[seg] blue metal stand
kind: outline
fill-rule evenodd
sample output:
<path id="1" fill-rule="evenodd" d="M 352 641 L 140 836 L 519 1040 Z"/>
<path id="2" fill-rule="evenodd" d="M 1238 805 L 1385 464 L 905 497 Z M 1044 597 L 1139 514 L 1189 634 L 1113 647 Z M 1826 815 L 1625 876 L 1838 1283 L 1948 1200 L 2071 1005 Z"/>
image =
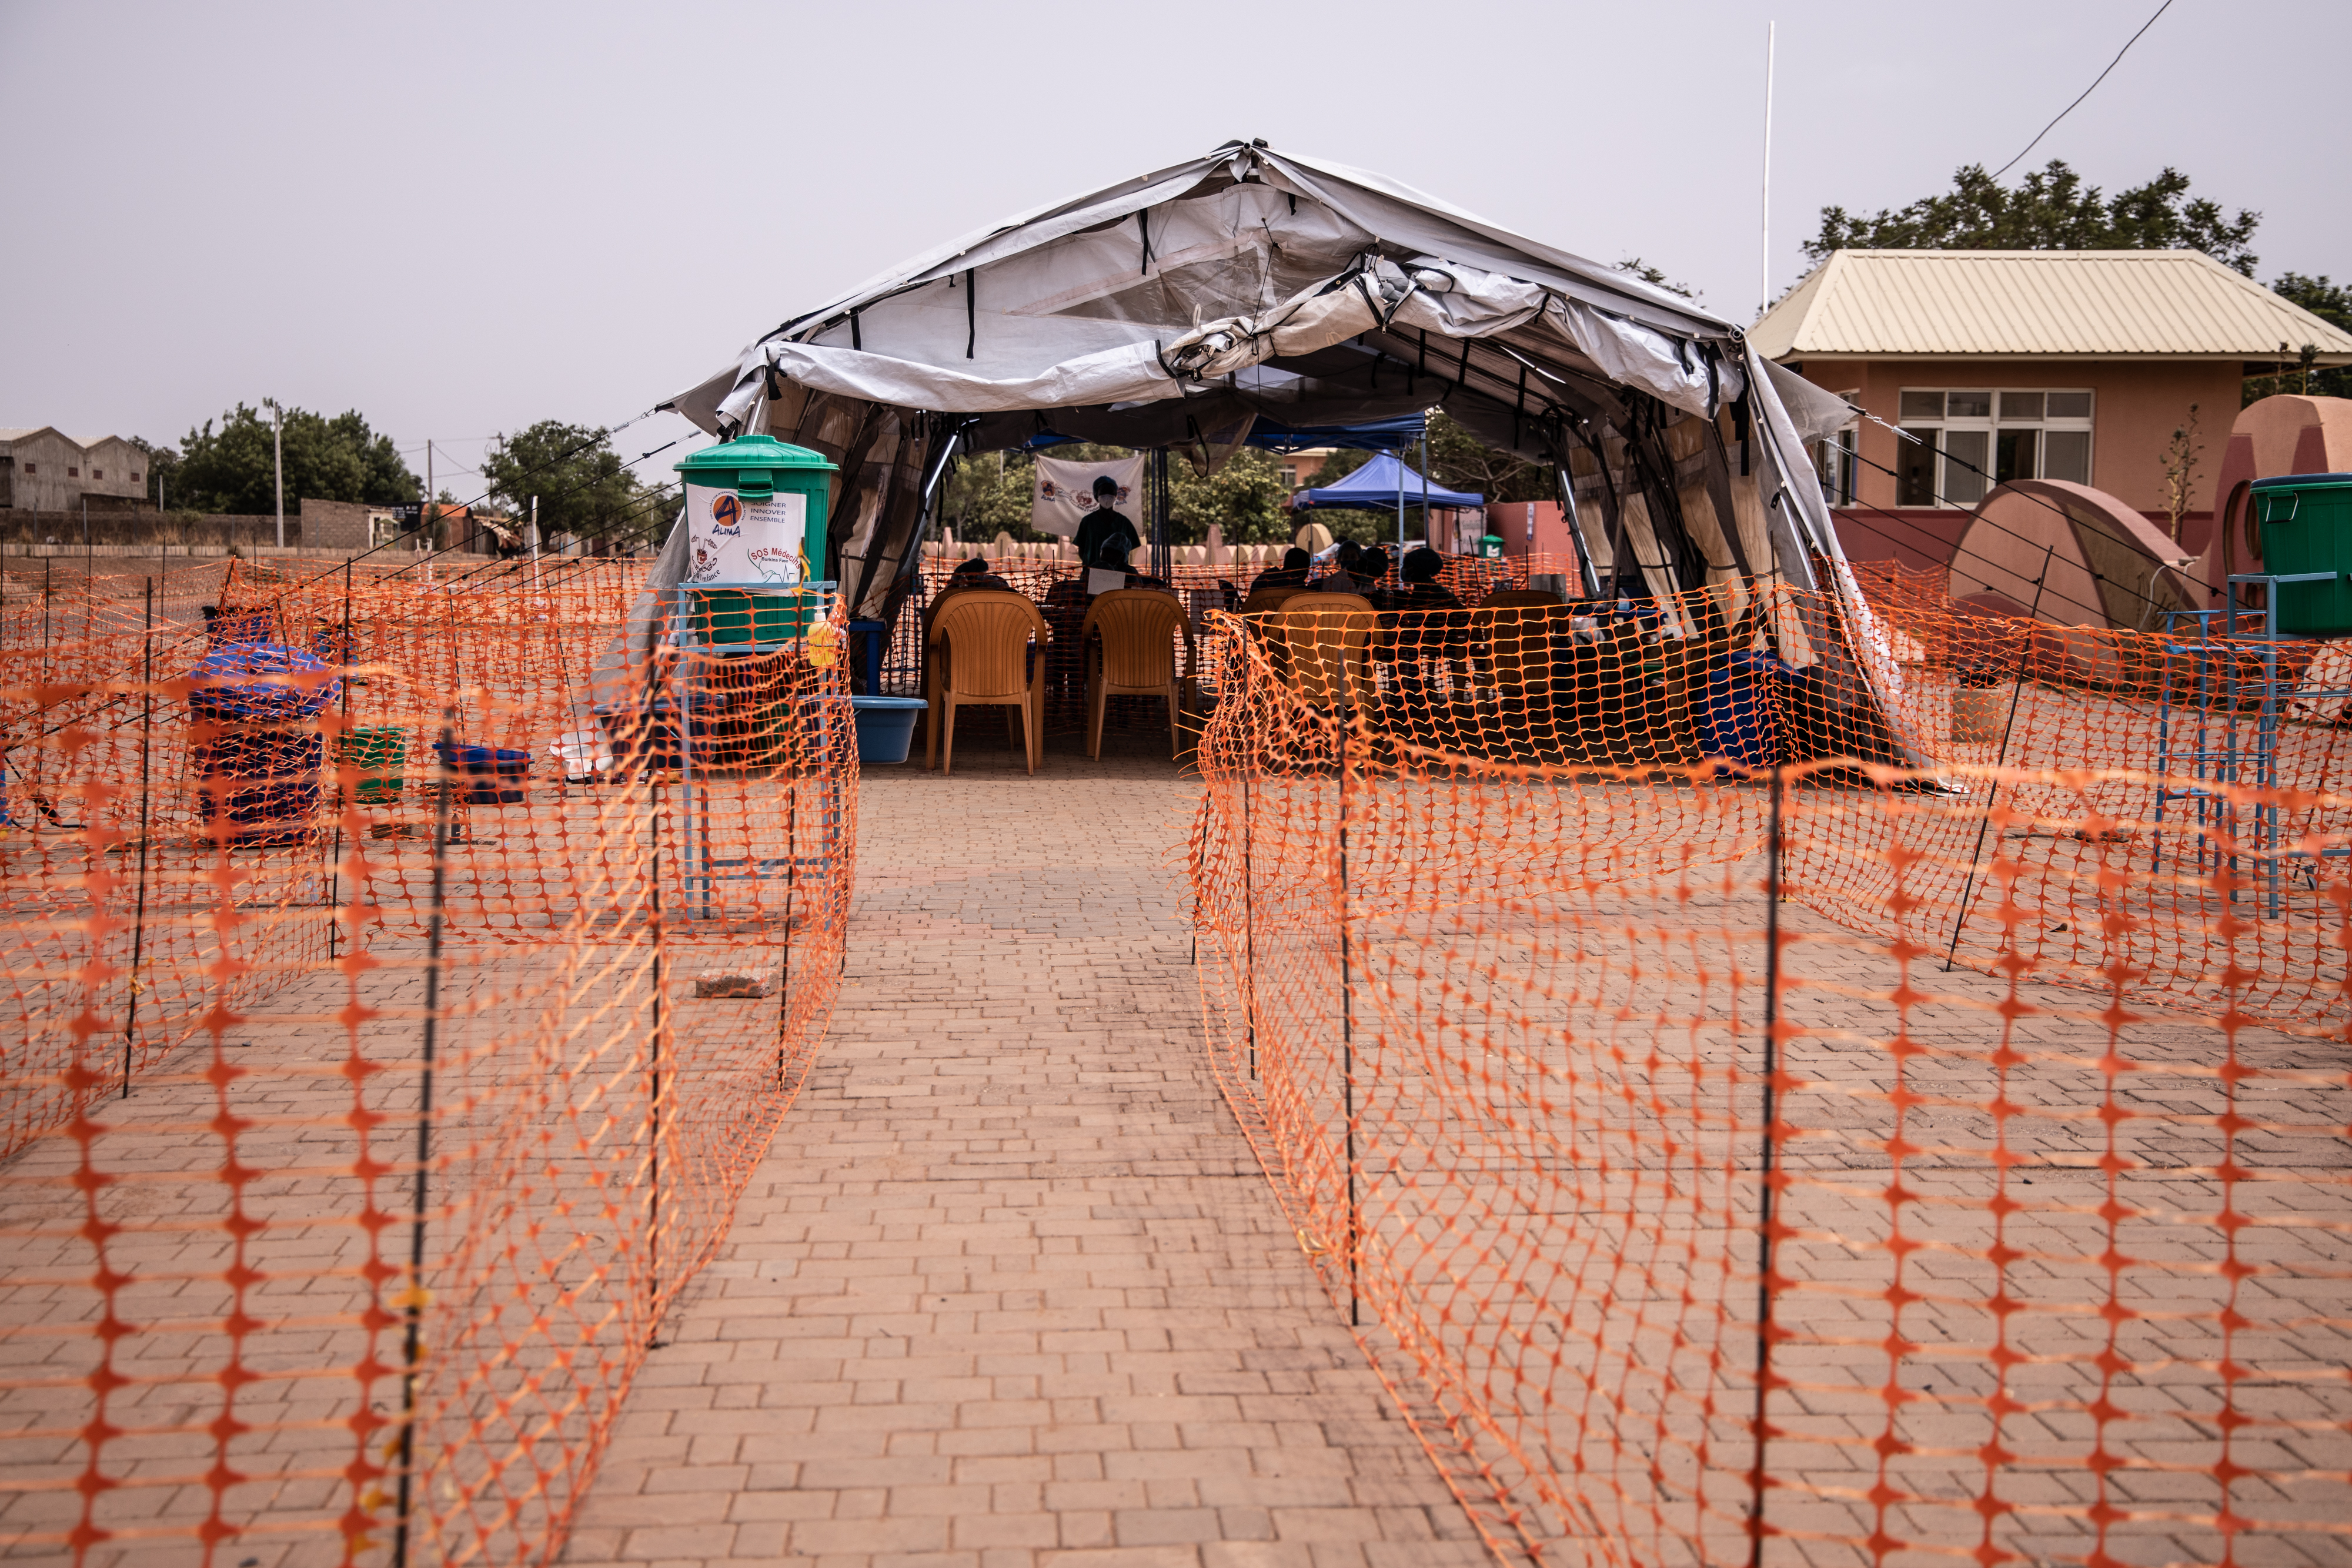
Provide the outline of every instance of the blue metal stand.
<path id="1" fill-rule="evenodd" d="M 2195 639 L 2183 648 L 2168 642 L 2160 664 L 2156 846 L 2150 870 L 2161 867 L 2168 802 L 2186 801 L 2182 823 L 2193 835 L 2199 873 L 2236 873 L 2242 861 L 2252 871 L 2257 911 L 2276 918 L 2284 909 L 2283 872 L 2287 862 L 2313 860 L 2312 852 L 2288 843 L 2275 798 L 2247 807 L 2229 799 L 2224 785 L 2277 791 L 2280 733 L 2290 698 L 2352 697 L 2352 688 L 2291 690 L 2281 675 L 2281 645 L 2305 640 L 2281 634 L 2277 622 L 2278 586 L 2337 580 L 2336 571 L 2284 574 L 2239 573 L 2228 578 L 2224 611 L 2167 612 L 2166 631 L 2169 639 L 2193 622 Z M 2265 588 L 2262 629 L 2242 635 L 2238 632 L 2241 584 Z M 2176 763 L 2187 764 L 2187 781 L 2168 785 Z M 2330 858 L 2352 854 L 2352 847 L 2320 852 Z M 2175 715 L 2176 689 L 2189 715 Z M 2179 667 L 2182 661 L 2193 661 L 2193 679 L 2189 672 Z M 2301 873 L 2315 880 L 2315 867 L 2304 866 Z"/>
<path id="2" fill-rule="evenodd" d="M 774 857 L 716 857 L 712 852 L 707 784 L 698 792 L 694 779 L 699 693 L 689 690 L 684 658 L 673 664 L 671 706 L 677 724 L 682 824 L 682 912 L 688 920 L 718 918 L 718 883 L 828 875 L 840 848 L 845 817 L 838 782 L 829 769 L 817 773 L 823 786 L 812 823 L 800 821 L 794 813 L 787 854 Z M 804 625 L 830 619 L 836 583 L 827 580 L 784 586 L 772 583 L 680 584 L 669 622 L 668 645 L 681 652 L 766 654 L 806 649 L 803 640 L 781 643 L 716 643 L 696 638 L 688 592 L 712 587 L 811 600 Z M 814 756 L 835 742 L 833 727 L 855 724 L 845 700 L 805 696 L 797 701 L 795 721 L 809 730 L 808 743 Z M 815 850 L 803 855 L 799 844 L 811 827 L 814 828 Z M 799 789 L 796 777 L 786 787 Z"/>

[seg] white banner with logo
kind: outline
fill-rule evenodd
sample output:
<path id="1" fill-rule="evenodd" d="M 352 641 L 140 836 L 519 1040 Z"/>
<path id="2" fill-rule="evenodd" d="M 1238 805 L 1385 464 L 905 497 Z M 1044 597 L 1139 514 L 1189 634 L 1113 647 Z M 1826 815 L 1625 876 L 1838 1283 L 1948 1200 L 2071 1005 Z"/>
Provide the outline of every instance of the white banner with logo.
<path id="1" fill-rule="evenodd" d="M 1087 514 L 1096 508 L 1095 481 L 1108 476 L 1118 486 L 1112 507 L 1134 521 L 1140 500 L 1145 458 L 1139 455 L 1123 459 L 1087 462 L 1036 457 L 1032 528 L 1066 538 L 1074 537 Z"/>
<path id="2" fill-rule="evenodd" d="M 744 498 L 732 490 L 688 485 L 686 490 L 689 543 L 684 580 L 694 583 L 798 584 L 810 577 L 806 550 L 806 495 L 780 491 L 767 497 Z"/>

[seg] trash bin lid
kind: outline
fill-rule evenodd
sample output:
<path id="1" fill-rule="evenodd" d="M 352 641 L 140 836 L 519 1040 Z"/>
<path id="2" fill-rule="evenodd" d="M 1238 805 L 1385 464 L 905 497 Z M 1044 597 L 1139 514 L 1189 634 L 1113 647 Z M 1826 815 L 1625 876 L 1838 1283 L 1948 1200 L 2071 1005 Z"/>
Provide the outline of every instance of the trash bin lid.
<path id="1" fill-rule="evenodd" d="M 725 488 L 761 490 L 772 488 L 776 478 L 785 471 L 838 472 L 838 465 L 814 450 L 790 444 L 765 434 L 746 435 L 689 455 L 673 466 L 690 482 Z"/>

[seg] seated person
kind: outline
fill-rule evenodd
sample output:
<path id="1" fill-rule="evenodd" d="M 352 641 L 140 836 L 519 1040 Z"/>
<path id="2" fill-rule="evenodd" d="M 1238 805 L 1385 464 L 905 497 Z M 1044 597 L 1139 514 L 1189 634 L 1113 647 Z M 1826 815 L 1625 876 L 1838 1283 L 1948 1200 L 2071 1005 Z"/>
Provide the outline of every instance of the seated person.
<path id="1" fill-rule="evenodd" d="M 1423 547 L 1406 552 L 1399 568 L 1402 588 L 1389 596 L 1388 610 L 1402 615 L 1419 613 L 1411 626 L 1398 628 L 1400 644 L 1408 644 L 1426 656 L 1459 658 L 1469 643 L 1470 617 L 1461 600 L 1438 580 L 1444 559 L 1433 549 Z"/>
<path id="2" fill-rule="evenodd" d="M 1093 482 L 1095 507 L 1081 521 L 1073 541 L 1081 568 L 1115 570 L 1124 562 L 1124 550 L 1117 561 L 1111 558 L 1110 546 L 1123 542 L 1126 551 L 1139 548 L 1142 542 L 1134 524 L 1115 507 L 1118 486 L 1114 479 L 1103 475 Z"/>
<path id="3" fill-rule="evenodd" d="M 1310 586 L 1318 591 L 1361 594 L 1364 591 L 1359 573 L 1363 563 L 1364 552 L 1361 546 L 1351 539 L 1338 546 L 1335 566 L 1330 572 Z"/>
<path id="4" fill-rule="evenodd" d="M 1280 566 L 1260 573 L 1250 584 L 1248 594 L 1254 596 L 1264 589 L 1302 588 L 1306 586 L 1312 559 L 1308 552 L 1301 548 L 1294 547 L 1286 550 Z"/>
<path id="5" fill-rule="evenodd" d="M 992 570 L 985 558 L 974 557 L 957 566 L 942 591 L 977 588 L 1013 592 L 1010 583 Z"/>
<path id="6" fill-rule="evenodd" d="M 1444 559 L 1437 552 L 1424 546 L 1406 552 L 1398 570 L 1402 587 L 1391 598 L 1391 608 L 1399 611 L 1464 610 L 1463 601 L 1439 580 Z"/>
<path id="7" fill-rule="evenodd" d="M 1356 574 L 1363 587 L 1359 590 L 1372 602 L 1375 609 L 1387 609 L 1391 594 L 1384 585 L 1390 568 L 1390 556 L 1385 549 L 1375 547 L 1365 551 Z"/>
<path id="8" fill-rule="evenodd" d="M 1090 596 L 1086 591 L 1083 572 L 1076 576 L 1057 578 L 1049 584 L 1040 606 L 1047 612 L 1049 620 L 1053 612 L 1062 610 L 1082 613 Z"/>

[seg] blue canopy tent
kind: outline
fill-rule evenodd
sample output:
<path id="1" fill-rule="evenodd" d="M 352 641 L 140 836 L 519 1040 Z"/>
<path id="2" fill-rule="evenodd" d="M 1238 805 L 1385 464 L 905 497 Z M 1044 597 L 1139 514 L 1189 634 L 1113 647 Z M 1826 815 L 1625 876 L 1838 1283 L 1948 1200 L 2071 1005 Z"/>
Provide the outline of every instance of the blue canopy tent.
<path id="1" fill-rule="evenodd" d="M 1423 513 L 1425 536 L 1430 507 L 1482 508 L 1486 501 L 1482 495 L 1452 491 L 1433 486 L 1426 476 L 1383 451 L 1334 485 L 1304 490 L 1293 499 L 1293 512 L 1322 508 L 1383 510 L 1393 507 L 1397 518 L 1397 541 L 1401 548 L 1404 543 L 1404 513 L 1408 493 L 1417 496 Z"/>

